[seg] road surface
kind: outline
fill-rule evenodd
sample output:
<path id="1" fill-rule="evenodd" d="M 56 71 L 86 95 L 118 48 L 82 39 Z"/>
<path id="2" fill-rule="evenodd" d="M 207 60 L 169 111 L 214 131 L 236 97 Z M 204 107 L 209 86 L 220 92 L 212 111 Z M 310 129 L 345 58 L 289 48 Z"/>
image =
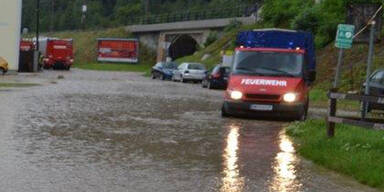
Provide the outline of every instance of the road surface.
<path id="1" fill-rule="evenodd" d="M 1 191 L 10 192 L 48 192 L 53 191 L 128 192 L 209 191 L 225 192 L 258 191 L 340 191 L 375 191 L 352 180 L 317 167 L 297 156 L 291 141 L 284 133 L 285 122 L 277 122 L 237 119 L 222 119 L 219 114 L 223 92 L 201 89 L 199 85 L 164 82 L 143 77 L 136 73 L 101 72 L 78 70 L 68 72 L 56 72 L 50 71 L 35 75 L 4 76 L 1 80 L 41 83 L 36 87 L 0 90 L 0 181 Z"/>

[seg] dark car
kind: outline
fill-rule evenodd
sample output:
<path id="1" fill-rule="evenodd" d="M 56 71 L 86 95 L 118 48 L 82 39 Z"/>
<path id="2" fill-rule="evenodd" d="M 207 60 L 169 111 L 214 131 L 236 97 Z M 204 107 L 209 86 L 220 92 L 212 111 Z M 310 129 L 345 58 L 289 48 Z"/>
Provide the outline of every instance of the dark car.
<path id="1" fill-rule="evenodd" d="M 202 82 L 202 86 L 203 88 L 216 89 L 226 89 L 228 84 L 228 79 L 231 68 L 230 67 L 226 67 L 219 64 L 209 71 L 207 73 L 205 77 Z"/>
<path id="2" fill-rule="evenodd" d="M 377 70 L 370 76 L 369 81 L 369 87 L 370 87 L 369 91 L 370 95 L 375 96 L 384 96 L 384 69 L 380 69 L 378 70 Z M 372 103 L 368 103 L 368 111 L 375 110 L 373 109 L 380 110 L 384 110 L 384 104 Z M 364 83 L 363 89 L 362 91 L 364 94 L 365 87 L 367 83 Z"/>
<path id="3" fill-rule="evenodd" d="M 152 79 L 154 79 L 158 78 L 162 80 L 171 80 L 174 73 L 174 70 L 177 70 L 178 65 L 176 63 L 172 62 L 158 62 L 153 68 L 152 66 L 151 75 Z"/>

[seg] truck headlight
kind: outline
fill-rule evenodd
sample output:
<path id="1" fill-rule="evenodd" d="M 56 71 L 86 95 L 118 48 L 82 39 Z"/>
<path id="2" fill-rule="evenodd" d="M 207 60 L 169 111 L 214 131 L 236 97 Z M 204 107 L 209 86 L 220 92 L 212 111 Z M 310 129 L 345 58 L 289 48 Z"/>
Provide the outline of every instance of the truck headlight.
<path id="1" fill-rule="evenodd" d="M 243 93 L 239 91 L 233 91 L 230 93 L 230 97 L 235 100 L 239 100 L 243 97 Z"/>
<path id="2" fill-rule="evenodd" d="M 283 100 L 286 102 L 290 103 L 295 102 L 297 98 L 297 94 L 295 93 L 287 93 L 283 96 Z"/>

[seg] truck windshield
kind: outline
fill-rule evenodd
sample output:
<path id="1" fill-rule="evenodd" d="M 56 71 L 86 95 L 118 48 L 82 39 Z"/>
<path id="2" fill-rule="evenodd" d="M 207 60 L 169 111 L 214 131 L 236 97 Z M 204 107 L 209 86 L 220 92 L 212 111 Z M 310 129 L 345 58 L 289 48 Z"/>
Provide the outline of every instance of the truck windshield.
<path id="1" fill-rule="evenodd" d="M 234 65 L 234 73 L 241 74 L 259 75 L 268 76 L 282 76 L 297 77 L 302 75 L 304 59 L 304 57 L 302 54 L 294 53 L 269 52 L 257 51 L 238 51 L 235 56 Z"/>

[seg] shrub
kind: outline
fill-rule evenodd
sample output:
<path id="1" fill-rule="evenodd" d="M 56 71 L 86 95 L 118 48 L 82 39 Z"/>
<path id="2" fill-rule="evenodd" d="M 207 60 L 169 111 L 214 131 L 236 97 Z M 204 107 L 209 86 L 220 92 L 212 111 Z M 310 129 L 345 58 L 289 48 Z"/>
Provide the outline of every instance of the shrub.
<path id="1" fill-rule="evenodd" d="M 303 9 L 306 9 L 313 6 L 313 1 L 311 0 L 265 0 L 263 8 L 261 15 L 264 21 L 269 24 L 273 26 L 282 26 L 289 25 L 292 20 L 293 19 L 299 14 L 297 13 L 301 13 Z"/>
<path id="2" fill-rule="evenodd" d="M 218 35 L 217 32 L 211 32 L 207 38 L 206 42 L 204 44 L 205 47 L 207 47 L 213 43 L 218 39 Z"/>
<path id="3" fill-rule="evenodd" d="M 316 33 L 317 30 L 319 26 L 319 19 L 318 12 L 316 8 L 308 8 L 302 12 L 294 18 L 291 24 L 291 28 L 298 30 L 308 31 L 309 32 Z"/>

